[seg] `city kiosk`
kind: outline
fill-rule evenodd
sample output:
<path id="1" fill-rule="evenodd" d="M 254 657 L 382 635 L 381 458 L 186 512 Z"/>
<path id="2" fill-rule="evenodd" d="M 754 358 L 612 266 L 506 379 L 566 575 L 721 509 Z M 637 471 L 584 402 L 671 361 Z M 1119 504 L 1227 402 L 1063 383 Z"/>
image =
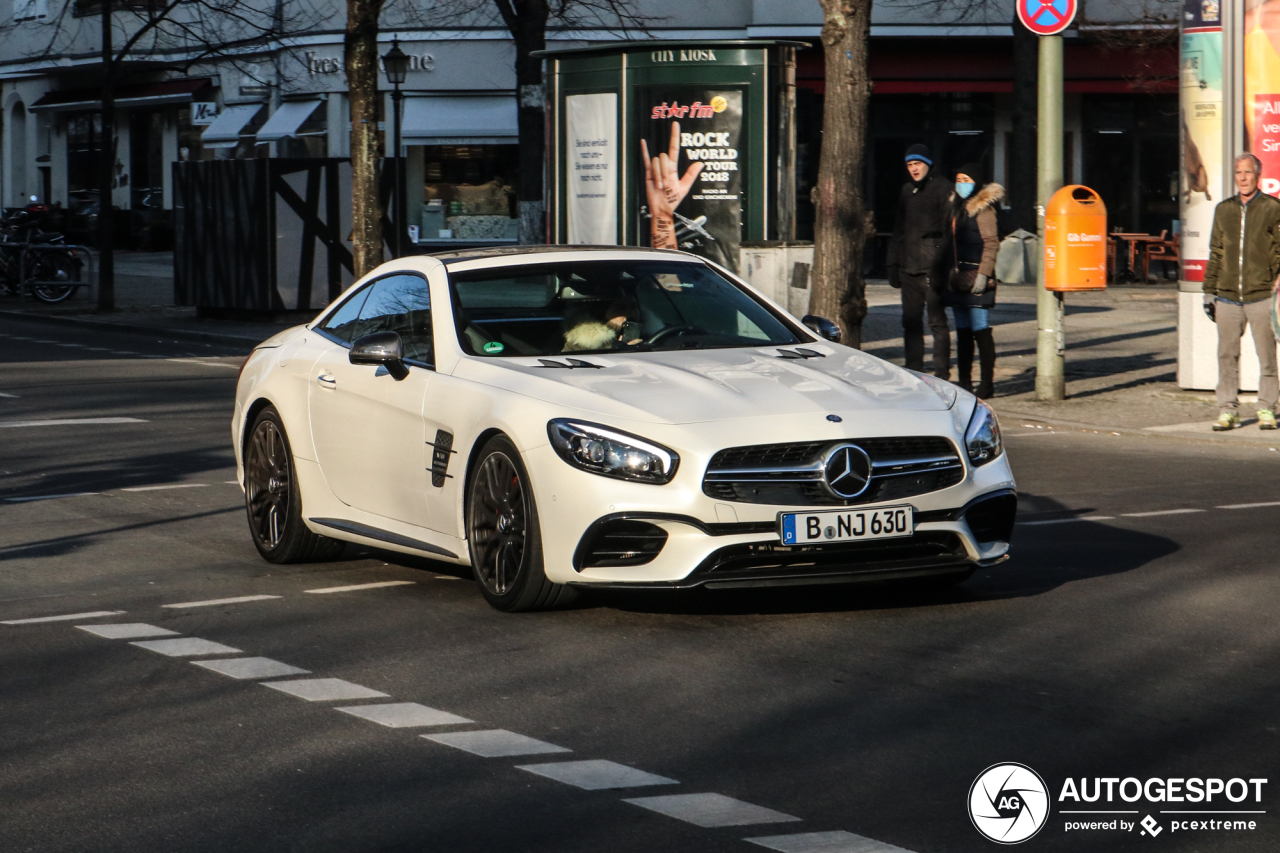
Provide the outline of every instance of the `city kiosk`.
<path id="1" fill-rule="evenodd" d="M 549 148 L 550 226 L 552 243 L 667 247 L 697 253 L 744 275 L 742 259 L 744 244 L 754 252 L 793 252 L 795 193 L 795 50 L 804 43 L 777 41 L 648 41 L 546 52 L 551 112 L 551 143 Z"/>

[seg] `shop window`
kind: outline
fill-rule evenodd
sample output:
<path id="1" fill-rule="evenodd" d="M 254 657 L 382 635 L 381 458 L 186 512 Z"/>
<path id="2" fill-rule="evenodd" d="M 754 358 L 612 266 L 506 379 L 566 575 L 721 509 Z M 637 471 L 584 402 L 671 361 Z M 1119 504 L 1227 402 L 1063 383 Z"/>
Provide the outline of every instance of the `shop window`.
<path id="1" fill-rule="evenodd" d="M 519 154 L 518 146 L 510 145 L 424 146 L 424 205 L 421 220 L 422 239 L 485 240 L 515 239 L 518 234 L 516 194 Z"/>

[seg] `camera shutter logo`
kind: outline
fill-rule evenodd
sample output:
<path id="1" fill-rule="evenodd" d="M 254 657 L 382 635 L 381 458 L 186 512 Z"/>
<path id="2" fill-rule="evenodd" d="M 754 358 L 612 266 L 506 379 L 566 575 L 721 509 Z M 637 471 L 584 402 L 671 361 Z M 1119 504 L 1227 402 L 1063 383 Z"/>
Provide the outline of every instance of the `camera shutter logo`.
<path id="1" fill-rule="evenodd" d="M 975 779 L 969 793 L 968 808 L 973 825 L 986 838 L 1001 844 L 1017 844 L 1034 836 L 1045 825 L 1049 812 L 1050 798 L 1044 781 L 1035 771 L 1025 765 L 1014 763 L 1001 763 L 989 767 Z"/>

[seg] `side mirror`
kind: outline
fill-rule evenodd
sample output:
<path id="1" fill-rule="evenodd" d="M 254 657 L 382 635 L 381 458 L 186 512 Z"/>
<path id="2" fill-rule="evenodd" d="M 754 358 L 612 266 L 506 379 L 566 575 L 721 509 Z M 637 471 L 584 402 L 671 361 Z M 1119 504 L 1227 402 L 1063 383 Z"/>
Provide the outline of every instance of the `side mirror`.
<path id="1" fill-rule="evenodd" d="M 810 314 L 802 317 L 802 323 L 820 337 L 834 343 L 840 343 L 841 331 L 837 324 L 826 318 Z"/>
<path id="2" fill-rule="evenodd" d="M 389 374 L 398 382 L 409 375 L 408 367 L 403 363 L 403 346 L 399 333 L 392 331 L 382 331 L 362 336 L 354 341 L 349 352 L 349 362 L 358 365 L 378 365 L 386 367 Z"/>

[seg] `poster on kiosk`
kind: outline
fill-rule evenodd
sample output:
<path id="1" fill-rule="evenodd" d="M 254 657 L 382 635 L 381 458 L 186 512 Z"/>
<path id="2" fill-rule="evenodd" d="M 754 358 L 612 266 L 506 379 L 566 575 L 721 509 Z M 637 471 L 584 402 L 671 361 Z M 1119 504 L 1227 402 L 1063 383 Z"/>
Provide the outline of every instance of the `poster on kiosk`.
<path id="1" fill-rule="evenodd" d="M 1181 280 L 1202 283 L 1209 256 L 1209 241 L 1216 204 L 1222 200 L 1220 189 L 1223 185 L 1223 103 L 1222 28 L 1218 0 L 1187 0 L 1184 7 L 1180 83 L 1180 104 L 1183 163 L 1181 189 Z"/>

